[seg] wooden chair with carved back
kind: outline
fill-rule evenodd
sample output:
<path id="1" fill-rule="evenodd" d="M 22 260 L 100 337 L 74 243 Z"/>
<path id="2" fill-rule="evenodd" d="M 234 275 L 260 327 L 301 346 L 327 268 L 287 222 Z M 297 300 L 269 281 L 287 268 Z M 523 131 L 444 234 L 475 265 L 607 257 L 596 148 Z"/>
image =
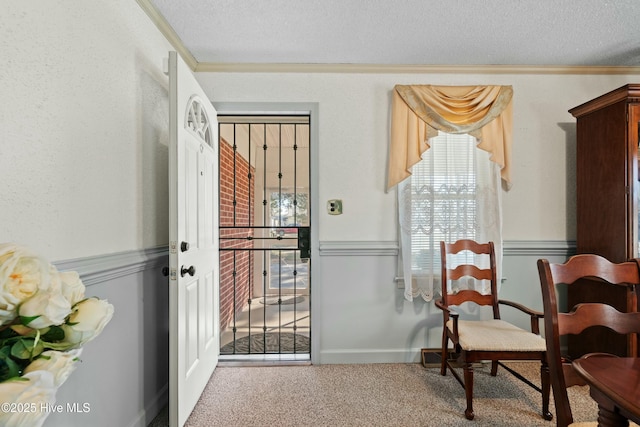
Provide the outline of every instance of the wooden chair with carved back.
<path id="1" fill-rule="evenodd" d="M 465 390 L 466 404 L 465 417 L 470 420 L 474 418 L 473 402 L 474 366 L 477 362 L 491 361 L 491 376 L 497 376 L 498 364 L 542 394 L 542 416 L 549 421 L 553 417 L 549 411 L 550 384 L 546 356 L 545 340 L 539 335 L 539 320 L 543 317 L 543 313 L 532 310 L 518 303 L 499 299 L 497 291 L 497 276 L 495 251 L 493 242 L 479 243 L 472 240 L 464 239 L 453 243 L 440 242 L 442 269 L 441 277 L 442 285 L 442 299 L 435 302 L 436 306 L 443 311 L 443 324 L 441 374 L 445 376 L 448 368 Z M 541 362 L 541 387 L 537 386 L 517 372 L 500 362 L 516 360 L 535 360 Z M 531 331 L 525 330 L 501 319 L 500 312 L 500 305 L 510 306 L 530 316 Z M 490 319 L 482 320 L 460 318 L 461 310 L 468 304 L 487 307 L 490 311 Z M 482 292 L 472 289 L 453 290 L 455 284 L 469 279 L 485 285 Z M 462 365 L 464 379 L 456 372 L 451 353 L 457 356 L 455 362 Z M 460 258 L 462 254 L 469 254 L 461 257 L 472 261 L 455 262 L 454 257 Z M 480 257 L 488 258 L 488 262 L 478 263 Z M 453 349 L 449 349 L 449 339 L 453 345 Z"/>
<path id="2" fill-rule="evenodd" d="M 586 384 L 574 370 L 570 359 L 566 354 L 561 338 L 570 334 L 576 335 L 590 327 L 603 326 L 619 334 L 629 335 L 628 356 L 637 356 L 636 334 L 640 332 L 640 315 L 637 311 L 636 287 L 640 284 L 640 272 L 637 260 L 618 263 L 613 263 L 601 256 L 592 254 L 580 254 L 572 257 L 564 263 L 550 263 L 545 259 L 540 259 L 537 263 L 543 298 L 545 336 L 547 348 L 547 355 L 556 410 L 557 427 L 578 426 L 598 426 L 597 421 L 574 423 L 573 416 L 567 391 L 567 387 Z M 562 308 L 559 295 L 564 294 L 560 287 L 569 287 L 599 286 L 613 290 L 618 287 L 627 287 L 629 292 L 628 312 L 624 313 L 607 304 L 594 302 L 580 303 L 573 307 Z M 585 354 L 581 357 L 617 357 L 606 353 Z"/>

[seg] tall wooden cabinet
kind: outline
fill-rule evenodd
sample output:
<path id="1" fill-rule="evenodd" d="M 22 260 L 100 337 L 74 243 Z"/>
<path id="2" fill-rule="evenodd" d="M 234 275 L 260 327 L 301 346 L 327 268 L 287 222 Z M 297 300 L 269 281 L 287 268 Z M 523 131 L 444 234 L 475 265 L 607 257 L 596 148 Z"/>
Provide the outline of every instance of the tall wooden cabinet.
<path id="1" fill-rule="evenodd" d="M 593 253 L 601 255 L 614 262 L 621 262 L 638 256 L 638 196 L 640 189 L 638 178 L 638 156 L 640 109 L 640 84 L 628 84 L 569 110 L 577 120 L 577 161 L 576 165 L 577 205 L 577 233 L 576 237 L 577 253 Z M 636 341 L 621 338 L 606 330 L 588 330 L 579 336 L 569 338 L 569 353 L 575 357 L 589 352 L 604 351 L 625 355 L 628 349 L 636 351 Z M 605 295 L 591 290 L 577 294 L 571 291 L 570 285 L 567 298 L 570 307 L 579 302 L 605 301 L 622 311 L 637 310 L 637 301 L 634 295 L 622 291 Z"/>

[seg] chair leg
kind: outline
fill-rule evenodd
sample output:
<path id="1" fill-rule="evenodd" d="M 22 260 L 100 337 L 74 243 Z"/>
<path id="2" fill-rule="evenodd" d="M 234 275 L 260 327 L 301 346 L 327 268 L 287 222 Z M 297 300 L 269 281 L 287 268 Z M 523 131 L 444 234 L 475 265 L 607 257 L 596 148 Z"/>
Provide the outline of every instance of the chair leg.
<path id="1" fill-rule="evenodd" d="M 550 392 L 551 388 L 550 375 L 550 371 L 547 362 L 543 360 L 541 364 L 541 378 L 542 400 L 542 415 L 545 420 L 551 420 L 553 417 L 549 410 Z"/>
<path id="2" fill-rule="evenodd" d="M 464 385 L 467 404 L 467 407 L 465 411 L 465 415 L 468 420 L 473 420 L 474 416 L 472 401 L 473 399 L 473 368 L 472 363 L 466 362 L 464 368 Z"/>
<path id="3" fill-rule="evenodd" d="M 498 361 L 496 360 L 492 360 L 491 371 L 491 376 L 495 376 L 497 375 L 498 365 Z"/>
<path id="4" fill-rule="evenodd" d="M 445 376 L 446 374 L 447 367 L 448 351 L 448 337 L 446 329 L 446 325 L 443 331 L 442 343 L 441 364 L 441 375 Z"/>

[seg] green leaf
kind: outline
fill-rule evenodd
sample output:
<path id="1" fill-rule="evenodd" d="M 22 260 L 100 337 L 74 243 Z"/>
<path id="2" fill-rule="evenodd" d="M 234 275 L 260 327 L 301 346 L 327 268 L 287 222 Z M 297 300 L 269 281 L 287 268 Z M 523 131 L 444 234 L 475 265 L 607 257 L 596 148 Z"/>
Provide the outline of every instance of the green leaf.
<path id="1" fill-rule="evenodd" d="M 5 329 L 0 331 L 0 340 L 1 340 L 17 336 L 18 335 L 12 328 L 8 327 Z"/>
<path id="2" fill-rule="evenodd" d="M 30 339 L 20 339 L 12 346 L 11 351 L 11 356 L 20 359 L 26 359 L 30 360 L 37 356 L 44 351 L 44 346 L 41 340 Z"/>
<path id="3" fill-rule="evenodd" d="M 12 346 L 11 351 L 11 356 L 20 359 L 29 359 L 31 355 L 33 344 L 33 340 L 20 339 Z"/>
<path id="4" fill-rule="evenodd" d="M 11 349 L 11 345 L 5 345 L 0 348 L 0 358 L 7 357 L 9 357 Z"/>
<path id="5" fill-rule="evenodd" d="M 29 323 L 34 320 L 42 316 L 38 315 L 35 315 L 37 316 L 20 316 L 20 320 L 23 325 L 28 326 Z"/>
<path id="6" fill-rule="evenodd" d="M 0 340 L 0 348 L 3 349 L 8 348 L 10 349 L 13 345 L 13 344 L 21 339 L 25 338 L 24 337 L 18 336 L 14 337 L 8 339 Z M 8 355 L 11 353 L 7 352 L 6 354 Z"/>
<path id="7" fill-rule="evenodd" d="M 0 383 L 11 378 L 20 376 L 20 367 L 12 359 L 8 357 L 4 357 L 0 356 Z"/>
<path id="8" fill-rule="evenodd" d="M 65 336 L 64 330 L 61 327 L 57 326 L 51 326 L 46 332 L 41 335 L 41 339 L 48 342 L 54 342 L 63 340 Z"/>
<path id="9" fill-rule="evenodd" d="M 11 372 L 10 374 L 10 369 L 5 359 L 0 359 L 0 382 L 2 382 L 12 377 Z"/>
<path id="10" fill-rule="evenodd" d="M 66 351 L 74 348 L 74 345 L 69 343 L 64 342 L 58 343 L 46 342 L 40 341 L 40 342 L 45 348 L 53 350 L 62 351 Z"/>

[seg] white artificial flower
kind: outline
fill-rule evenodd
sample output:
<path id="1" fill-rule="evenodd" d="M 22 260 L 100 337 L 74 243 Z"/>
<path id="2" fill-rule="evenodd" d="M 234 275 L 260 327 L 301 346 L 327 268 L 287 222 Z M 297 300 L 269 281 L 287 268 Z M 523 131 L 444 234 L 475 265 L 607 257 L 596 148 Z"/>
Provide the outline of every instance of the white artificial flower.
<path id="1" fill-rule="evenodd" d="M 48 289 L 50 284 L 50 265 L 47 261 L 23 247 L 10 243 L 0 244 L 0 324 L 10 323 L 16 316 L 16 309 L 19 304 L 34 295 L 41 289 Z"/>
<path id="2" fill-rule="evenodd" d="M 34 329 L 42 329 L 49 326 L 62 324 L 67 316 L 71 313 L 71 304 L 61 293 L 50 290 L 48 291 L 40 291 L 22 303 L 18 309 L 18 314 L 23 317 L 36 317 L 27 323 L 27 326 Z"/>
<path id="3" fill-rule="evenodd" d="M 50 350 L 44 352 L 36 359 L 27 366 L 24 371 L 25 374 L 36 371 L 50 371 L 54 376 L 54 383 L 55 387 L 59 387 L 64 383 L 75 368 L 82 351 L 82 349 L 76 349 L 66 352 Z"/>
<path id="4" fill-rule="evenodd" d="M 63 342 L 71 344 L 71 348 L 75 347 L 79 347 L 88 342 L 101 333 L 105 326 L 112 318 L 114 311 L 114 307 L 105 300 L 99 299 L 94 297 L 90 297 L 80 302 L 74 306 L 66 324 L 61 326 L 64 331 L 65 335 Z"/>
<path id="5" fill-rule="evenodd" d="M 0 383 L 0 402 L 6 410 L 0 410 L 0 424 L 4 427 L 41 427 L 49 413 L 47 407 L 55 404 L 56 387 L 54 381 L 54 375 L 48 371 L 42 370 L 28 373 L 19 378 Z"/>
<path id="6" fill-rule="evenodd" d="M 81 301 L 85 298 L 85 287 L 76 271 L 69 271 L 65 272 L 57 272 L 54 279 L 60 281 L 61 288 L 61 292 L 70 303 L 72 306 Z"/>

